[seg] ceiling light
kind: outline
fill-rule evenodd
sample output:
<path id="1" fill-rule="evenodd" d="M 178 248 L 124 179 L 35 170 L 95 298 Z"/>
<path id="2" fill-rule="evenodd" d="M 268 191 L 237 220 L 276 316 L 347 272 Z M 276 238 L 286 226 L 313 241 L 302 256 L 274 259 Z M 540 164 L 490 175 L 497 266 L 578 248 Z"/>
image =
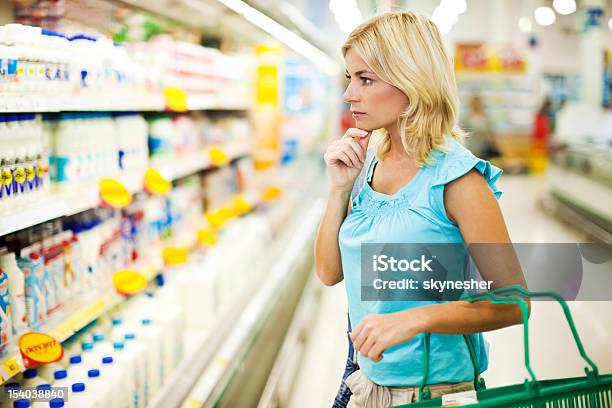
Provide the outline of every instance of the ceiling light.
<path id="1" fill-rule="evenodd" d="M 554 0 L 553 2 L 553 6 L 556 12 L 562 15 L 567 15 L 572 13 L 576 11 L 576 4 L 575 0 Z"/>
<path id="2" fill-rule="evenodd" d="M 610 18 L 610 20 L 608 22 L 608 26 L 611 31 L 612 31 L 612 18 Z"/>
<path id="3" fill-rule="evenodd" d="M 555 22 L 556 18 L 555 12 L 551 8 L 546 6 L 542 6 L 535 9 L 534 14 L 535 19 L 538 24 L 542 26 L 550 26 Z"/>
<path id="4" fill-rule="evenodd" d="M 467 10 L 467 5 L 466 0 L 441 0 L 440 5 L 440 7 L 444 8 L 457 15 L 462 14 Z"/>
<path id="5" fill-rule="evenodd" d="M 282 42 L 287 46 L 313 63 L 322 71 L 329 75 L 336 75 L 340 70 L 339 64 L 318 48 L 312 44 L 258 10 L 252 7 L 241 0 L 217 0 L 238 14 L 242 15 L 245 19 Z M 200 0 L 181 0 L 186 4 L 195 9 L 199 9 L 205 6 Z"/>
<path id="6" fill-rule="evenodd" d="M 531 20 L 527 17 L 524 16 L 519 18 L 518 22 L 518 26 L 519 30 L 523 33 L 530 33 L 532 30 L 532 25 Z"/>

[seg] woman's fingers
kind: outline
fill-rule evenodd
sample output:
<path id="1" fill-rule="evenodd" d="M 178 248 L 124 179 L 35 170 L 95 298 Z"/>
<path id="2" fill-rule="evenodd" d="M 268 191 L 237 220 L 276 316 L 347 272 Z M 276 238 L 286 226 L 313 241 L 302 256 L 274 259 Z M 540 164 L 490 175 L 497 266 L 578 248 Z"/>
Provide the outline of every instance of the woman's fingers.
<path id="1" fill-rule="evenodd" d="M 353 139 L 347 139 L 347 144 L 351 147 L 353 151 L 355 151 L 359 158 L 362 164 L 364 163 L 366 154 L 365 155 L 365 151 L 358 142 Z"/>
<path id="2" fill-rule="evenodd" d="M 344 138 L 363 137 L 368 134 L 368 132 L 364 130 L 356 128 L 349 128 L 342 137 Z"/>
<path id="3" fill-rule="evenodd" d="M 362 164 L 362 162 L 359 157 L 358 153 L 354 151 L 354 150 L 350 144 L 345 144 L 343 147 L 343 152 L 349 156 L 353 164 L 353 167 L 357 168 L 361 168 Z"/>

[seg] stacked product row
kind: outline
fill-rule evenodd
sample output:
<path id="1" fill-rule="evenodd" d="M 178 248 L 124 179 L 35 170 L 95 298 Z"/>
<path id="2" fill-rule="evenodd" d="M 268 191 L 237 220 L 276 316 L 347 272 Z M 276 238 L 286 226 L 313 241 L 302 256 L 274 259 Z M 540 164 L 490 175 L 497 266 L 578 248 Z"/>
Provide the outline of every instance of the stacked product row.
<path id="1" fill-rule="evenodd" d="M 16 406 L 97 408 L 102 407 L 144 407 L 151 403 L 163 386 L 172 380 L 178 365 L 190 359 L 207 337 L 214 335 L 214 326 L 242 293 L 260 279 L 265 271 L 259 253 L 271 244 L 273 236 L 270 220 L 265 212 L 256 212 L 237 219 L 225 226 L 214 246 L 194 250 L 186 264 L 165 268 L 164 279 L 158 280 L 161 286 L 131 299 L 64 343 L 65 355 L 59 362 L 28 369 L 5 386 L 9 389 L 22 389 L 35 387 L 40 390 L 63 388 L 68 391 L 67 401 L 40 402 L 32 401 L 12 401 Z M 178 233 L 193 224 L 194 220 L 186 216 L 176 229 Z M 235 257 L 236 251 L 240 251 L 241 257 Z M 183 203 L 190 201 L 183 196 Z"/>
<path id="2" fill-rule="evenodd" d="M 18 207 L 34 205 L 40 196 L 49 192 L 50 184 L 73 191 L 83 185 L 95 185 L 101 179 L 107 177 L 117 177 L 123 174 L 142 174 L 149 165 L 154 166 L 180 159 L 184 156 L 198 154 L 207 145 L 230 143 L 234 145 L 246 144 L 249 133 L 249 125 L 245 118 L 233 117 L 212 121 L 201 115 L 158 115 L 147 118 L 137 113 L 65 113 L 40 116 L 30 114 L 0 115 L 0 212 L 15 212 Z"/>
<path id="3" fill-rule="evenodd" d="M 103 208 L 88 211 L 62 220 L 58 220 L 2 237 L 0 253 L 0 285 L 3 289 L 0 305 L 2 344 L 25 331 L 44 329 L 57 322 L 83 304 L 110 290 L 113 273 L 128 266 L 137 270 L 148 268 L 160 269 L 163 263 L 161 256 L 163 244 L 180 232 L 201 220 L 202 206 L 200 187 L 196 179 L 186 179 L 165 197 L 141 196 L 127 209 L 120 211 Z"/>
<path id="4" fill-rule="evenodd" d="M 227 56 L 217 50 L 161 37 L 149 43 L 125 45 L 117 44 L 105 38 L 82 35 L 68 37 L 60 33 L 44 30 L 39 27 L 16 24 L 0 25 L 0 93 L 46 95 L 66 95 L 83 94 L 94 99 L 88 102 L 95 102 L 96 97 L 107 98 L 111 95 L 116 98 L 120 95 L 139 95 L 161 94 L 166 87 L 178 87 L 193 94 L 217 95 L 227 91 L 228 87 L 240 93 L 237 97 L 248 96 L 249 82 L 244 70 L 247 65 L 242 57 Z"/>

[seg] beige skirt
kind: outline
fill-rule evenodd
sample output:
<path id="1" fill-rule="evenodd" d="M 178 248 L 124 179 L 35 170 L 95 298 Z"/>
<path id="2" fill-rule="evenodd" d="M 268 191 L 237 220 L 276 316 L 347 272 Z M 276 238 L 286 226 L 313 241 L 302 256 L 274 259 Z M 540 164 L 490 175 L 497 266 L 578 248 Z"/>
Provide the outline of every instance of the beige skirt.
<path id="1" fill-rule="evenodd" d="M 346 379 L 346 383 L 353 394 L 350 399 L 347 408 L 383 408 L 411 403 L 419 401 L 419 387 L 391 387 L 378 385 L 368 379 L 366 375 L 361 370 L 357 370 Z M 458 383 L 448 383 L 432 384 L 427 386 L 430 391 L 431 398 L 437 398 L 445 394 L 474 390 L 474 385 L 472 381 L 467 381 Z"/>

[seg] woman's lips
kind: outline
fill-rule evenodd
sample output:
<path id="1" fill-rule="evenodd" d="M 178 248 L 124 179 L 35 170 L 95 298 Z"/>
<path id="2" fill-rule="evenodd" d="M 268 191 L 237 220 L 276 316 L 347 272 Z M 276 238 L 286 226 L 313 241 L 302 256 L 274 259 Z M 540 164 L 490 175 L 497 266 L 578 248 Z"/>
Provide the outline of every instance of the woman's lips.
<path id="1" fill-rule="evenodd" d="M 358 118 L 363 116 L 367 114 L 366 113 L 358 111 L 352 111 L 352 115 L 354 118 Z"/>

